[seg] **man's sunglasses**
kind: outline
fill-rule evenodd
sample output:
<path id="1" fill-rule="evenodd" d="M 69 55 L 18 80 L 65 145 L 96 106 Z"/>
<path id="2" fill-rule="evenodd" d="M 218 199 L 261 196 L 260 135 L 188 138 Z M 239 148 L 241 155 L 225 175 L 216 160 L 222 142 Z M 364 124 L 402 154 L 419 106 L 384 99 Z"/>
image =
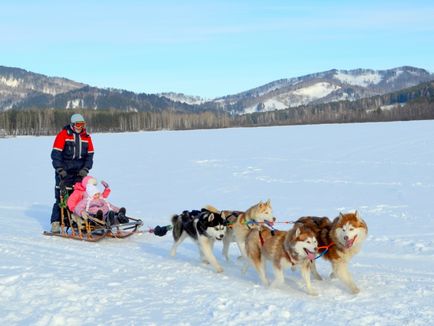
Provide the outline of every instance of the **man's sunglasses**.
<path id="1" fill-rule="evenodd" d="M 74 127 L 79 128 L 84 128 L 86 124 L 86 122 L 76 122 L 75 124 L 74 122 Z"/>

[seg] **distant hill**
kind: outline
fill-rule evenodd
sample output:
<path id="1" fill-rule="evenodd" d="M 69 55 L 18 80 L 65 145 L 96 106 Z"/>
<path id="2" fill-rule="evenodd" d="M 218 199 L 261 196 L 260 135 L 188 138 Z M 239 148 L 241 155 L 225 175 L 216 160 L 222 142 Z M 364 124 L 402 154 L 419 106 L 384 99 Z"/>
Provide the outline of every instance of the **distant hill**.
<path id="1" fill-rule="evenodd" d="M 177 110 L 142 111 L 107 110 L 77 110 L 84 113 L 91 132 L 117 132 L 166 129 L 173 130 L 223 128 L 306 124 L 392 121 L 434 119 L 434 82 L 427 82 L 412 87 L 386 94 L 374 96 L 353 101 L 347 100 L 324 103 L 304 105 L 287 109 L 252 113 L 248 114 L 231 114 L 227 112 L 216 110 L 189 112 Z M 4 136 L 13 135 L 48 135 L 57 133 L 70 118 L 70 110 L 60 109 L 9 110 L 0 112 L 0 130 Z"/>
<path id="2" fill-rule="evenodd" d="M 345 100 L 352 101 L 384 94 L 414 86 L 434 79 L 434 75 L 423 69 L 406 66 L 387 70 L 358 69 L 354 70 L 332 70 L 299 77 L 278 80 L 241 93 L 210 100 L 206 100 L 199 97 L 175 93 L 149 94 L 142 93 L 138 94 L 130 91 L 115 89 L 105 89 L 94 87 L 81 83 L 58 77 L 50 77 L 21 69 L 0 66 L 0 111 L 15 109 L 45 109 L 49 108 L 64 109 L 102 110 L 113 109 L 129 112 L 145 112 L 172 111 L 187 112 L 222 111 L 234 114 L 240 114 L 271 111 L 309 105 L 314 105 Z"/>
<path id="3" fill-rule="evenodd" d="M 434 80 L 408 88 L 382 95 L 374 96 L 353 101 L 348 100 L 333 102 L 306 105 L 288 109 L 262 112 L 234 116 L 234 125 L 247 126 L 261 126 L 303 124 L 330 123 L 369 122 L 413 120 L 434 119 Z"/>
<path id="4" fill-rule="evenodd" d="M 0 111 L 13 108 L 16 104 L 26 100 L 30 97 L 45 94 L 51 96 L 53 96 L 81 88 L 86 85 L 63 78 L 55 77 L 48 77 L 44 75 L 30 72 L 22 69 L 0 66 Z"/>
<path id="5" fill-rule="evenodd" d="M 434 79 L 434 75 L 423 69 L 406 66 L 387 70 L 358 69 L 354 70 L 332 70 L 289 79 L 283 79 L 234 95 L 227 96 L 213 100 L 214 103 L 218 103 L 224 110 L 237 113 L 248 113 L 281 110 L 292 107 L 341 101 L 345 100 L 354 101 L 360 99 L 388 93 L 414 86 Z"/>
<path id="6" fill-rule="evenodd" d="M 171 100 L 165 97 L 152 94 L 139 94 L 124 90 L 99 88 L 57 77 L 49 77 L 31 72 L 22 69 L 5 67 L 0 66 L 0 111 L 12 109 L 45 109 L 49 108 L 66 109 L 87 109 L 91 110 L 106 109 L 114 109 L 126 111 L 148 111 L 175 110 L 189 112 L 193 112 L 201 109 L 199 107 Z"/>

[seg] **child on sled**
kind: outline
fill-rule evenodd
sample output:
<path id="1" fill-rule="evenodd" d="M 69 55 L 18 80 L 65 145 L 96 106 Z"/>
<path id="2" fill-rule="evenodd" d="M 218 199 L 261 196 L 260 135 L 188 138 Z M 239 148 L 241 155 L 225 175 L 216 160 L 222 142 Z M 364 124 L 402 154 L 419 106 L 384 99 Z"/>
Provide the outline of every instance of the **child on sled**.
<path id="1" fill-rule="evenodd" d="M 124 207 L 120 208 L 110 203 L 107 199 L 111 191 L 108 184 L 104 181 L 100 181 L 104 188 L 102 192 L 97 188 L 97 180 L 91 176 L 86 176 L 81 182 L 77 182 L 74 186 L 74 191 L 68 199 L 67 204 L 70 211 L 86 220 L 89 216 L 97 218 L 97 219 L 110 225 L 129 222 L 128 217 L 126 217 L 126 210 Z"/>

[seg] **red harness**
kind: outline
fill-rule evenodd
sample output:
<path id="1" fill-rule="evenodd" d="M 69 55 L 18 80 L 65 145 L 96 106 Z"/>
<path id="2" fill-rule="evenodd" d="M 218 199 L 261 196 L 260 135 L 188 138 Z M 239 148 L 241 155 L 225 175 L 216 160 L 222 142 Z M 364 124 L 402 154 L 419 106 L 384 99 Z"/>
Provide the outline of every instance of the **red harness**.
<path id="1" fill-rule="evenodd" d="M 260 232 L 259 230 L 259 239 L 260 237 L 261 246 L 265 245 L 264 244 L 264 240 L 262 234 L 261 230 Z"/>

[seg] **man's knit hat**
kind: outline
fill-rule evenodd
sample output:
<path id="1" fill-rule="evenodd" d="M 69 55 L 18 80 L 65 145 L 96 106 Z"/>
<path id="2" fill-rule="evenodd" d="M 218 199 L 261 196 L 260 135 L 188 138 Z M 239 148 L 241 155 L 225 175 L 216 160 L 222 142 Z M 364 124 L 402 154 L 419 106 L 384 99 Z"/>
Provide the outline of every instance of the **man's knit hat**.
<path id="1" fill-rule="evenodd" d="M 71 116 L 71 124 L 73 124 L 77 122 L 85 122 L 85 120 L 81 114 L 76 113 Z"/>

